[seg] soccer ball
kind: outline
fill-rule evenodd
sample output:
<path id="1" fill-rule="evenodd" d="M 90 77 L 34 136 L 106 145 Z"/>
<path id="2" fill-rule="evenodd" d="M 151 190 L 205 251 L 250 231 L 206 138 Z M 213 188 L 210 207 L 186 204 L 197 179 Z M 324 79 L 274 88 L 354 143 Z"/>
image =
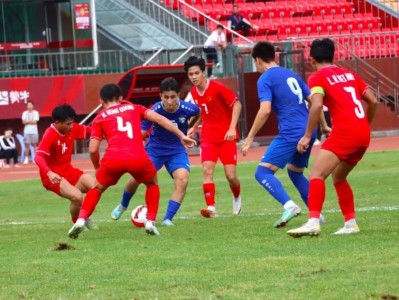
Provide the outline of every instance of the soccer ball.
<path id="1" fill-rule="evenodd" d="M 140 205 L 133 209 L 133 210 L 131 214 L 131 220 L 134 226 L 139 227 L 144 227 L 147 220 L 147 207 L 144 205 Z"/>

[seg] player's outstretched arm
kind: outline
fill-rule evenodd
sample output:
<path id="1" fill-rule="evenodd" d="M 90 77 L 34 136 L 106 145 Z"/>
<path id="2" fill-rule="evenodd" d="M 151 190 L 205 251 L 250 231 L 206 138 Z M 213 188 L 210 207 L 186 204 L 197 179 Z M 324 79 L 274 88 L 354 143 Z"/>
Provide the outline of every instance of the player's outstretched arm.
<path id="1" fill-rule="evenodd" d="M 168 119 L 157 113 L 153 111 L 149 110 L 146 115 L 147 119 L 152 122 L 156 123 L 172 133 L 179 137 L 183 145 L 187 147 L 193 147 L 196 143 L 196 141 L 188 137 L 182 132 Z"/>
<path id="2" fill-rule="evenodd" d="M 266 122 L 271 112 L 271 101 L 262 101 L 261 104 L 251 128 L 250 131 L 245 139 L 243 144 L 240 149 L 241 153 L 245 156 L 247 153 L 254 139 L 254 138 L 259 131 Z"/>

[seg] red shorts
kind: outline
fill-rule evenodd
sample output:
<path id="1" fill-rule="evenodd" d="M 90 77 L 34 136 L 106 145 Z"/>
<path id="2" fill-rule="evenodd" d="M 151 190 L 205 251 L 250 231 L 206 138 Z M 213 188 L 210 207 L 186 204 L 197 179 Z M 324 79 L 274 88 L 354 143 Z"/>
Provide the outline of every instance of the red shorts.
<path id="1" fill-rule="evenodd" d="M 84 173 L 82 170 L 72 167 L 74 166 L 70 166 L 61 174 L 59 173 L 57 174 L 61 176 L 66 180 L 73 186 L 75 186 L 78 182 L 80 178 Z M 51 191 L 55 193 L 60 196 L 61 196 L 60 185 L 60 183 L 55 183 L 55 184 L 50 181 L 47 175 L 43 174 L 41 174 L 41 180 L 43 185 L 46 189 Z"/>
<path id="2" fill-rule="evenodd" d="M 325 142 L 322 144 L 321 148 L 332 152 L 337 156 L 340 160 L 345 162 L 352 166 L 356 166 L 359 161 L 361 160 L 365 153 L 368 147 L 369 146 L 356 146 L 352 147 L 344 146 L 340 145 L 340 143 L 336 143 L 332 140 L 328 140 L 330 139 L 328 137 Z"/>
<path id="3" fill-rule="evenodd" d="M 99 183 L 105 187 L 115 185 L 123 174 L 128 173 L 139 183 L 143 183 L 148 182 L 155 177 L 157 172 L 152 162 L 147 155 L 142 157 L 132 159 L 120 160 L 116 160 L 104 158 L 102 160 L 99 168 L 96 173 L 96 179 Z"/>
<path id="4" fill-rule="evenodd" d="M 206 142 L 201 142 L 200 146 L 201 154 L 201 162 L 208 161 L 217 162 L 218 158 L 220 159 L 223 165 L 237 165 L 237 148 L 236 141 L 225 141 L 220 143 Z"/>

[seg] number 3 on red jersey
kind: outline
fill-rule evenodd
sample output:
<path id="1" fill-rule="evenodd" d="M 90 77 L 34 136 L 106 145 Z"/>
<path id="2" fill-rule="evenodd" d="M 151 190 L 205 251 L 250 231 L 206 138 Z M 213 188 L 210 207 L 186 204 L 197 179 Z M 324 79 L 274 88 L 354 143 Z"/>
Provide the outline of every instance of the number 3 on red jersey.
<path id="1" fill-rule="evenodd" d="M 356 95 L 355 88 L 351 87 L 344 87 L 344 89 L 345 91 L 350 93 L 353 101 L 354 102 L 356 106 L 355 111 L 356 116 L 360 119 L 362 119 L 365 117 L 365 113 L 362 105 L 360 100 L 357 99 Z"/>

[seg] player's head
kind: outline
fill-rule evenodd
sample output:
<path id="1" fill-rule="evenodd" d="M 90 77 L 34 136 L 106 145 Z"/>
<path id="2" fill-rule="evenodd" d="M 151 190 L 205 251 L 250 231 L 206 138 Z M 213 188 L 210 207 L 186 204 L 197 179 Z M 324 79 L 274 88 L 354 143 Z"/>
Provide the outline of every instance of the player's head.
<path id="1" fill-rule="evenodd" d="M 316 63 L 332 63 L 333 61 L 335 49 L 334 43 L 331 39 L 327 38 L 325 38 L 320 40 L 318 39 L 314 40 L 311 45 L 310 54 L 311 58 L 313 58 Z"/>
<path id="2" fill-rule="evenodd" d="M 233 13 L 236 14 L 239 12 L 239 8 L 238 5 L 233 5 Z"/>
<path id="3" fill-rule="evenodd" d="M 204 59 L 199 57 L 193 56 L 192 56 L 188 58 L 188 59 L 184 64 L 184 68 L 190 80 L 195 86 L 199 86 L 201 84 L 205 81 L 205 68 L 206 64 Z"/>
<path id="4" fill-rule="evenodd" d="M 218 24 L 216 28 L 216 29 L 220 35 L 222 33 L 224 28 L 223 25 L 219 24 Z"/>
<path id="5" fill-rule="evenodd" d="M 253 47 L 251 55 L 255 61 L 258 57 L 259 58 L 265 62 L 269 63 L 275 60 L 275 50 L 274 45 L 269 42 L 264 41 L 266 42 L 259 42 Z"/>
<path id="6" fill-rule="evenodd" d="M 266 71 L 268 67 L 265 67 L 264 63 L 268 64 L 276 62 L 275 61 L 275 50 L 274 45 L 269 42 L 258 42 L 253 48 L 251 54 L 251 55 L 255 62 L 256 67 L 258 72 L 262 73 Z"/>
<path id="7" fill-rule="evenodd" d="M 64 134 L 68 132 L 72 129 L 74 120 L 76 116 L 76 113 L 74 109 L 68 104 L 61 104 L 53 109 L 52 113 L 52 117 L 54 124 L 54 125 L 58 131 Z"/>
<path id="8" fill-rule="evenodd" d="M 162 101 L 163 108 L 168 112 L 174 112 L 177 110 L 179 103 L 179 98 L 180 88 L 179 84 L 175 78 L 169 77 L 163 80 L 160 85 L 160 97 Z"/>
<path id="9" fill-rule="evenodd" d="M 120 101 L 122 97 L 122 93 L 121 89 L 118 85 L 113 83 L 109 83 L 102 86 L 102 87 L 100 90 L 100 96 L 101 100 L 105 103 L 114 102 L 118 102 Z"/>

